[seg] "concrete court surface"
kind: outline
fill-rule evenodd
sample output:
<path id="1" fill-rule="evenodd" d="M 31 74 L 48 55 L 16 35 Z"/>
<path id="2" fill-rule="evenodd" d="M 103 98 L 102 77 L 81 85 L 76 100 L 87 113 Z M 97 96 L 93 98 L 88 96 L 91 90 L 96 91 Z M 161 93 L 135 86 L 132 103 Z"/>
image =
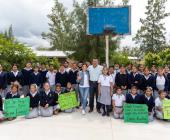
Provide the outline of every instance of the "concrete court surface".
<path id="1" fill-rule="evenodd" d="M 78 111 L 70 114 L 62 113 L 57 116 L 55 116 L 48 118 L 44 118 L 40 117 L 35 119 L 27 120 L 22 117 L 20 117 L 13 121 L 0 123 L 0 140 L 129 140 L 157 140 L 170 139 L 170 123 L 156 120 L 154 122 L 147 124 L 142 124 L 124 123 L 123 120 L 116 120 L 111 117 L 103 117 L 95 112 L 90 114 L 88 113 L 83 116 L 80 111 Z"/>

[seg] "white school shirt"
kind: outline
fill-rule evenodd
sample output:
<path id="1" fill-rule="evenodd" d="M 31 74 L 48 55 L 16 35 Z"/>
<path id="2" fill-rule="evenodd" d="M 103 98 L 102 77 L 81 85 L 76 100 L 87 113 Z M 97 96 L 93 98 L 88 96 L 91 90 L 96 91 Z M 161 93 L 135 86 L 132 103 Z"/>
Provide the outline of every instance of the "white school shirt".
<path id="1" fill-rule="evenodd" d="M 115 82 L 116 73 L 115 72 L 109 76 L 113 77 L 112 78 L 112 82 L 114 86 Z"/>
<path id="2" fill-rule="evenodd" d="M 49 84 L 50 82 L 50 86 L 56 85 L 55 84 L 55 78 L 56 74 L 57 73 L 53 72 L 48 71 L 46 75 L 46 79 L 47 77 Z"/>
<path id="3" fill-rule="evenodd" d="M 84 74 L 84 84 L 83 85 L 79 85 L 79 87 L 84 87 L 82 88 L 91 87 L 89 85 L 89 81 L 88 76 L 85 72 Z"/>
<path id="4" fill-rule="evenodd" d="M 90 81 L 98 81 L 100 74 L 102 74 L 102 69 L 104 68 L 100 65 L 95 66 L 97 67 L 93 67 L 93 65 L 90 65 L 88 68 L 89 73 L 90 77 Z"/>
<path id="5" fill-rule="evenodd" d="M 160 76 L 158 75 L 156 79 L 156 87 L 160 90 L 164 90 L 165 86 L 165 77 L 164 76 Z"/>
<path id="6" fill-rule="evenodd" d="M 112 96 L 112 100 L 114 100 L 116 108 L 117 107 L 122 107 L 124 102 L 125 102 L 125 96 L 123 94 L 119 95 L 118 94 L 115 94 Z"/>
<path id="7" fill-rule="evenodd" d="M 157 97 L 155 101 L 155 106 L 158 107 L 163 107 L 163 100 L 161 100 L 160 97 Z M 164 100 L 168 100 L 166 98 Z"/>
<path id="8" fill-rule="evenodd" d="M 98 84 L 99 83 L 102 85 L 100 86 L 105 86 L 110 87 L 112 85 L 110 83 L 114 82 L 113 81 L 111 76 L 105 75 L 103 75 L 103 74 L 99 76 Z"/>

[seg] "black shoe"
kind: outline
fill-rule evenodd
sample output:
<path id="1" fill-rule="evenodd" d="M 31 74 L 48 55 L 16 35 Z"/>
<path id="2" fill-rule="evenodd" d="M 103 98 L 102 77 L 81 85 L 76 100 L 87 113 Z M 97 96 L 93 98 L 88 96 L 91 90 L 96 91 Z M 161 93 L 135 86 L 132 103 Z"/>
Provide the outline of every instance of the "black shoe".
<path id="1" fill-rule="evenodd" d="M 99 108 L 98 110 L 97 108 L 97 111 L 100 115 L 102 113 Z"/>
<path id="2" fill-rule="evenodd" d="M 106 114 L 104 111 L 102 114 L 103 118 Z"/>
<path id="3" fill-rule="evenodd" d="M 90 108 L 89 113 L 93 112 L 92 108 L 91 110 Z"/>
<path id="4" fill-rule="evenodd" d="M 109 112 L 105 114 L 108 116 L 109 117 L 110 116 Z"/>

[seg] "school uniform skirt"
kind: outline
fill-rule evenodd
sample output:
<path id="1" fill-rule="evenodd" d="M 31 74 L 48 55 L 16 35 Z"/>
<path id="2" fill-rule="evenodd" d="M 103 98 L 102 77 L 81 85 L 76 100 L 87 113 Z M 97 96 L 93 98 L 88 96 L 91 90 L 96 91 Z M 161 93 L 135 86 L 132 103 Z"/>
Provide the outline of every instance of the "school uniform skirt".
<path id="1" fill-rule="evenodd" d="M 40 107 L 40 115 L 43 117 L 51 117 L 53 114 L 53 107 L 43 108 L 45 107 Z"/>
<path id="2" fill-rule="evenodd" d="M 110 91 L 111 93 L 110 88 L 111 87 L 105 86 L 101 86 L 100 90 L 102 90 L 100 92 L 101 94 L 99 98 L 99 102 L 102 104 L 107 105 L 111 105 L 111 98 Z"/>
<path id="3" fill-rule="evenodd" d="M 37 118 L 39 115 L 39 109 L 37 108 L 33 108 L 32 111 L 28 112 L 30 113 L 24 118 L 28 119 Z"/>

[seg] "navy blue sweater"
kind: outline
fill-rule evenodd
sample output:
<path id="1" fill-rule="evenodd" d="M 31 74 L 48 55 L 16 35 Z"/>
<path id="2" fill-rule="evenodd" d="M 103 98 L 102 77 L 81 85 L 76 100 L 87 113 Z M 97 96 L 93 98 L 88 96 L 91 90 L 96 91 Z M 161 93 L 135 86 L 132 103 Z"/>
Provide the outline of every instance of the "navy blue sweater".
<path id="1" fill-rule="evenodd" d="M 166 76 L 168 80 L 168 91 L 170 91 L 170 74 L 169 72 Z"/>
<path id="2" fill-rule="evenodd" d="M 18 81 L 23 87 L 23 74 L 20 72 L 19 71 L 16 77 L 13 73 L 14 72 L 9 72 L 7 76 L 8 85 L 10 85 L 12 81 L 13 82 Z"/>
<path id="3" fill-rule="evenodd" d="M 128 89 L 128 87 L 130 82 L 129 81 L 129 76 L 126 72 L 126 74 L 123 74 L 117 73 L 115 78 L 115 82 L 116 86 L 120 87 L 123 86 L 127 86 Z"/>
<path id="4" fill-rule="evenodd" d="M 47 70 L 41 71 L 43 70 L 39 71 L 41 75 L 42 83 L 42 84 L 46 82 L 47 81 L 46 76 L 46 75 L 48 71 Z"/>
<path id="5" fill-rule="evenodd" d="M 71 84 L 77 84 L 77 80 L 78 70 L 73 71 L 71 70 L 70 69 L 69 76 Z"/>
<path id="6" fill-rule="evenodd" d="M 138 73 L 134 76 L 132 72 L 131 72 L 129 76 L 129 80 L 130 84 L 129 83 L 129 88 L 130 90 L 132 86 L 135 86 L 139 89 L 141 85 L 142 81 L 142 76 Z"/>
<path id="7" fill-rule="evenodd" d="M 30 84 L 36 84 L 38 86 L 42 86 L 42 78 L 40 73 L 37 74 L 37 75 L 33 72 L 30 76 Z"/>
<path id="8" fill-rule="evenodd" d="M 30 85 L 30 77 L 33 72 L 33 70 L 31 68 L 30 70 L 22 69 L 22 71 L 21 71 L 23 75 L 23 85 Z"/>
<path id="9" fill-rule="evenodd" d="M 20 98 L 20 95 L 17 93 L 16 95 L 12 96 L 11 92 L 8 92 L 5 98 L 5 99 L 9 99 Z"/>
<path id="10" fill-rule="evenodd" d="M 126 103 L 135 104 L 141 104 L 142 103 L 141 96 L 137 94 L 134 99 L 130 93 L 128 94 L 126 94 Z"/>
<path id="11" fill-rule="evenodd" d="M 7 73 L 5 72 L 1 72 L 0 75 L 0 86 L 2 89 L 6 89 L 7 85 Z"/>
<path id="12" fill-rule="evenodd" d="M 28 97 L 30 98 L 30 108 L 37 108 L 39 106 L 40 98 L 40 94 L 39 93 L 35 93 L 37 94 L 33 97 L 31 93 L 28 93 L 27 96 Z"/>
<path id="13" fill-rule="evenodd" d="M 46 91 L 42 91 L 40 94 L 40 106 L 45 107 L 46 104 L 49 104 L 49 106 L 53 106 L 54 102 L 54 92 L 52 91 L 50 91 L 48 95 L 44 92 Z"/>
<path id="14" fill-rule="evenodd" d="M 69 75 L 67 72 L 62 73 L 58 72 L 56 74 L 55 81 L 56 85 L 57 83 L 61 84 L 61 87 L 66 87 L 68 82 L 70 82 Z"/>
<path id="15" fill-rule="evenodd" d="M 143 74 L 142 77 L 142 82 L 140 88 L 142 90 L 146 90 L 146 87 L 152 87 L 154 90 L 155 86 L 155 79 L 153 75 L 150 75 L 148 79 L 147 80 Z"/>
<path id="16" fill-rule="evenodd" d="M 142 104 L 146 104 L 148 107 L 148 112 L 152 112 L 155 105 L 154 99 L 152 95 L 148 101 L 148 98 L 144 95 L 141 96 L 142 102 Z"/>

